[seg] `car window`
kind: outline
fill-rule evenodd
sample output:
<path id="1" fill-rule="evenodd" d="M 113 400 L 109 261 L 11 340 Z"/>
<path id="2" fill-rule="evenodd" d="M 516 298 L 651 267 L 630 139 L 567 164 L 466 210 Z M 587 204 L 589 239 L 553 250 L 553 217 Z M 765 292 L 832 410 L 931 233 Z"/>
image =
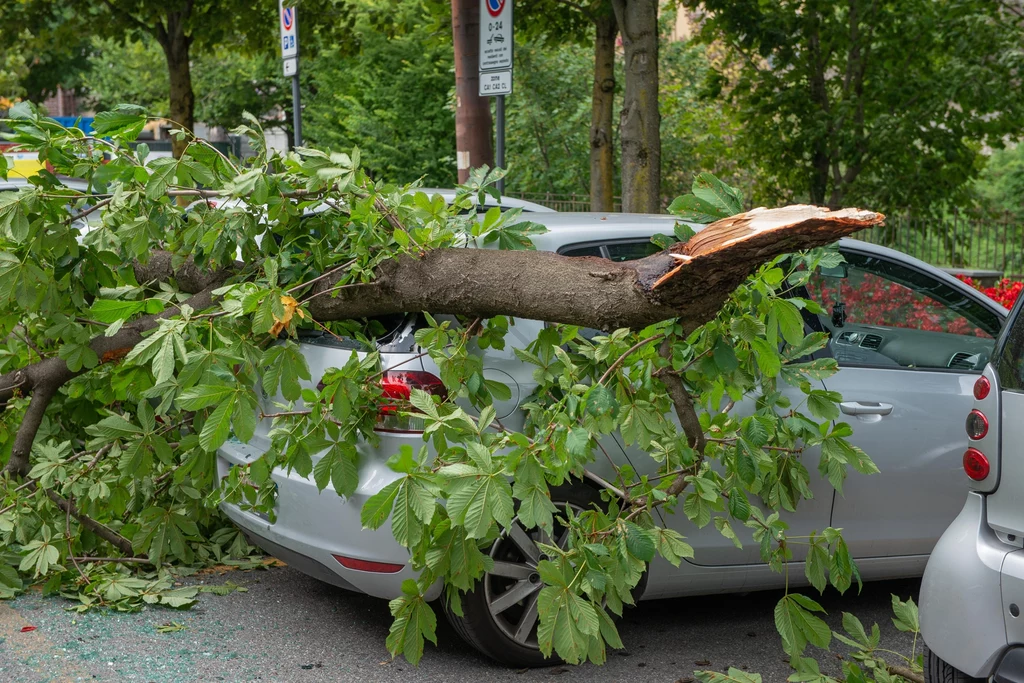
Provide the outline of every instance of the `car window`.
<path id="1" fill-rule="evenodd" d="M 1001 345 L 997 358 L 994 363 L 999 382 L 1000 389 L 1024 394 L 1024 317 L 1021 313 L 1024 308 L 1024 298 L 1021 298 L 1013 310 L 1008 320 L 1008 327 L 1000 341 Z"/>
<path id="2" fill-rule="evenodd" d="M 614 241 L 603 244 L 591 243 L 584 245 L 567 247 L 560 250 L 561 255 L 576 257 L 585 256 L 595 256 L 609 259 L 616 262 L 621 262 L 640 259 L 658 252 L 660 248 L 649 240 L 635 240 L 631 241 Z"/>
<path id="3" fill-rule="evenodd" d="M 814 272 L 807 284 L 808 297 L 822 304 L 826 311 L 820 318 L 821 325 L 831 334 L 830 349 L 840 364 L 894 367 L 980 371 L 991 355 L 1001 322 L 998 315 L 959 289 L 918 270 L 884 259 L 852 252 L 844 254 L 847 261 L 842 273 Z"/>

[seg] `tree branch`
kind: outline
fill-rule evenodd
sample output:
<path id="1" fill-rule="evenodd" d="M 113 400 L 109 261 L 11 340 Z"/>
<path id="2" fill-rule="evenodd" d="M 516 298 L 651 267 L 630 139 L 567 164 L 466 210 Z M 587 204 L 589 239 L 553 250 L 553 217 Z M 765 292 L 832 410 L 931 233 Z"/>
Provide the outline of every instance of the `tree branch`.
<path id="1" fill-rule="evenodd" d="M 676 413 L 690 446 L 696 453 L 696 460 L 693 466 L 680 473 L 672 483 L 666 493 L 670 496 L 677 495 L 683 491 L 687 485 L 686 478 L 687 474 L 695 473 L 703 460 L 706 443 L 706 438 L 695 409 L 692 399 L 679 376 L 673 372 L 662 372 L 659 377 L 674 405 Z M 659 345 L 659 355 L 671 362 L 672 354 L 671 339 L 667 338 Z"/>

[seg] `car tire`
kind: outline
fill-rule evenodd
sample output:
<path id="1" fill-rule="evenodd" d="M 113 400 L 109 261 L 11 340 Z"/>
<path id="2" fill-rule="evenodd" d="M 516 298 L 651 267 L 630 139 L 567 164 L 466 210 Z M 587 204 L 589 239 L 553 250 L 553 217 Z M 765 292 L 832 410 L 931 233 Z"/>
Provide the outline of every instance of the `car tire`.
<path id="1" fill-rule="evenodd" d="M 522 545 L 535 541 L 541 532 L 534 530 L 528 533 L 514 522 L 511 533 L 498 539 L 489 552 L 503 566 L 505 577 L 496 572 L 485 574 L 470 592 L 461 596 L 462 616 L 455 615 L 443 600 L 446 615 L 456 632 L 469 644 L 487 656 L 506 665 L 520 668 L 551 666 L 562 662 L 554 652 L 548 659 L 543 655 L 536 640 L 536 599 L 543 585 L 535 571 L 530 571 L 540 553 L 535 546 L 524 551 Z M 551 499 L 562 511 L 567 504 L 580 511 L 596 506 L 604 507 L 598 491 L 585 484 L 551 488 Z M 646 571 L 633 592 L 636 600 L 646 586 L 647 575 Z M 500 611 L 492 615 L 492 604 Z"/>
<path id="2" fill-rule="evenodd" d="M 940 658 L 925 645 L 924 650 L 924 660 L 925 670 L 924 675 L 925 683 L 982 683 L 984 679 L 977 678 L 969 676 L 958 670 Z"/>

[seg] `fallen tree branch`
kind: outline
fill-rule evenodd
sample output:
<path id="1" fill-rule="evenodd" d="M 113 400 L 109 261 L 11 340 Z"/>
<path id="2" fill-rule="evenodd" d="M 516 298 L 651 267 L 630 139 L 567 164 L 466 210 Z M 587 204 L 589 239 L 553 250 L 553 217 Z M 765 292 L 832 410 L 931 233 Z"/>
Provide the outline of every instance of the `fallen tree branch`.
<path id="1" fill-rule="evenodd" d="M 904 666 L 888 665 L 887 668 L 887 672 L 891 675 L 895 675 L 900 676 L 914 683 L 925 683 L 925 679 L 923 673 L 916 672 L 909 668 Z"/>
<path id="2" fill-rule="evenodd" d="M 44 489 L 48 497 L 63 511 L 75 517 L 84 528 L 88 529 L 101 538 L 105 540 L 129 557 L 134 557 L 134 552 L 130 541 L 108 527 L 94 520 L 78 510 L 75 505 L 52 490 Z"/>
<path id="3" fill-rule="evenodd" d="M 773 210 L 759 209 L 711 224 L 686 243 L 637 261 L 617 262 L 591 257 L 568 257 L 548 252 L 460 248 L 431 250 L 419 258 L 403 254 L 378 266 L 373 282 L 346 286 L 333 296 L 316 296 L 340 284 L 342 275 L 320 280 L 308 302 L 311 314 L 323 321 L 422 311 L 481 317 L 503 315 L 612 330 L 623 326 L 637 329 L 678 316 L 685 333 L 712 319 L 731 292 L 763 263 L 780 254 L 827 244 L 856 231 L 883 222 L 884 215 L 855 209 L 832 212 L 817 207 L 797 206 Z"/>
<path id="4" fill-rule="evenodd" d="M 673 403 L 676 413 L 690 446 L 695 451 L 696 459 L 693 466 L 678 475 L 666 491 L 669 496 L 675 496 L 682 492 L 687 486 L 686 475 L 695 473 L 703 460 L 706 444 L 706 438 L 698 417 L 691 397 L 679 376 L 672 372 L 663 372 L 659 377 Z M 671 363 L 672 356 L 671 339 L 667 338 L 659 345 L 659 354 Z"/>

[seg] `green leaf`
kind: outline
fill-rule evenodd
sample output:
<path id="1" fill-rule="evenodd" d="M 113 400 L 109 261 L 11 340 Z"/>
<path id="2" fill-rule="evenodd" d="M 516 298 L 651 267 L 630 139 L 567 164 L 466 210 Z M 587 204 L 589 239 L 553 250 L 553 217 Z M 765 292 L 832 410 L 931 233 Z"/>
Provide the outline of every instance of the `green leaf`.
<path id="1" fill-rule="evenodd" d="M 407 583 L 411 583 L 414 595 L 410 595 L 403 584 L 403 590 L 406 594 L 389 602 L 389 608 L 394 620 L 390 628 L 385 644 L 392 656 L 402 655 L 415 666 L 422 657 L 425 638 L 436 645 L 436 616 L 431 608 L 415 588 L 415 582 L 407 579 Z"/>
<path id="2" fill-rule="evenodd" d="M 629 553 L 633 556 L 646 562 L 653 560 L 656 552 L 656 545 L 654 540 L 647 532 L 631 522 L 624 523 L 625 530 L 626 544 Z"/>
<path id="3" fill-rule="evenodd" d="M 738 190 L 729 186 L 710 173 L 701 171 L 694 179 L 692 185 L 692 191 L 694 196 L 715 207 L 717 211 L 725 217 L 732 216 L 743 212 L 742 197 Z"/>
<path id="4" fill-rule="evenodd" d="M 137 313 L 146 309 L 146 301 L 128 301 L 104 299 L 96 299 L 90 309 L 90 317 L 97 321 L 105 323 L 113 323 L 122 320 L 126 320 Z"/>
<path id="5" fill-rule="evenodd" d="M 231 395 L 219 404 L 208 417 L 199 435 L 199 445 L 208 452 L 213 452 L 225 442 L 230 433 L 231 418 L 237 399 L 237 395 Z"/>
<path id="6" fill-rule="evenodd" d="M 173 183 L 178 166 L 178 161 L 172 157 L 159 157 L 152 160 L 149 165 L 151 174 L 146 186 L 145 194 L 147 199 L 155 201 L 161 198 L 165 193 L 169 185 Z"/>
<path id="7" fill-rule="evenodd" d="M 100 112 L 94 117 L 93 128 L 98 137 L 120 137 L 126 141 L 134 141 L 142 131 L 147 121 L 145 110 L 139 106 L 128 104 L 118 104 L 112 111 Z"/>
<path id="8" fill-rule="evenodd" d="M 377 529 L 387 520 L 391 513 L 403 479 L 397 479 L 387 485 L 371 497 L 364 503 L 360 513 L 362 527 L 366 529 Z"/>
<path id="9" fill-rule="evenodd" d="M 586 396 L 586 410 L 590 415 L 599 416 L 609 415 L 613 416 L 618 412 L 619 405 L 613 392 L 603 385 L 596 385 L 589 390 Z"/>
<path id="10" fill-rule="evenodd" d="M 683 558 L 694 558 L 694 552 L 692 547 L 684 541 L 684 537 L 674 530 L 662 528 L 655 528 L 655 540 L 658 553 L 675 566 L 678 567 Z"/>
<path id="11" fill-rule="evenodd" d="M 838 417 L 840 413 L 838 403 L 842 400 L 842 396 L 837 392 L 821 390 L 812 390 L 807 397 L 807 406 L 812 415 L 821 419 L 832 420 Z"/>
<path id="12" fill-rule="evenodd" d="M 84 368 L 88 369 L 96 366 L 99 360 L 98 357 L 88 344 L 67 343 L 60 347 L 58 354 L 60 358 L 64 360 L 68 368 L 72 372 L 78 372 Z"/>
<path id="13" fill-rule="evenodd" d="M 918 608 L 912 598 L 908 598 L 906 602 L 899 600 L 898 596 L 892 595 L 892 604 L 894 615 L 893 622 L 897 629 L 904 632 L 912 632 L 916 633 L 920 631 L 919 621 Z"/>
<path id="14" fill-rule="evenodd" d="M 190 388 L 182 392 L 175 401 L 176 405 L 183 410 L 197 411 L 222 402 L 237 392 L 237 388 L 229 385 L 203 385 Z"/>
<path id="15" fill-rule="evenodd" d="M 514 513 L 514 509 L 511 488 L 506 478 L 500 474 L 485 475 L 481 472 L 478 476 L 462 477 L 452 481 L 448 503 L 448 511 L 453 523 L 465 527 L 468 538 L 485 538 L 495 521 L 503 528 L 509 526 Z"/>

